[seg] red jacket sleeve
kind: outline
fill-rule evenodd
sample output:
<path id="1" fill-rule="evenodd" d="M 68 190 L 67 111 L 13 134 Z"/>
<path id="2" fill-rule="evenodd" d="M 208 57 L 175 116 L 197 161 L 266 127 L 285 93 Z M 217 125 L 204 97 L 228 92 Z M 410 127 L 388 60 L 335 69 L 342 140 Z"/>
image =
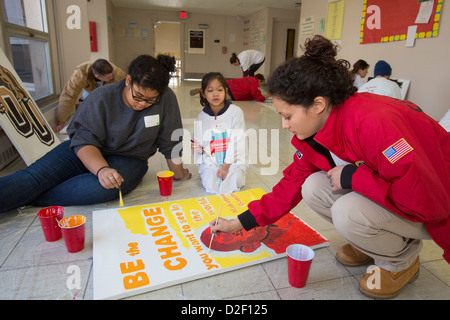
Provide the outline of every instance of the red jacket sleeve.
<path id="1" fill-rule="evenodd" d="M 270 193 L 263 195 L 261 199 L 253 201 L 248 205 L 249 211 L 243 213 L 239 218 L 245 229 L 248 230 L 258 225 L 264 226 L 277 221 L 284 215 L 290 212 L 302 199 L 302 186 L 307 177 L 313 173 L 320 170 L 309 161 L 308 157 L 322 157 L 326 161 L 324 157 L 314 152 L 309 146 L 306 146 L 305 155 L 298 151 L 295 153 L 293 163 L 286 168 L 283 172 L 283 178 L 275 185 Z M 252 220 L 258 224 L 252 224 Z M 253 220 L 250 215 L 254 218 Z"/>
<path id="2" fill-rule="evenodd" d="M 254 100 L 259 102 L 263 102 L 265 99 L 265 98 L 262 94 L 260 88 L 257 78 L 249 77 L 250 81 L 251 81 L 249 85 L 251 94 L 252 95 Z"/>

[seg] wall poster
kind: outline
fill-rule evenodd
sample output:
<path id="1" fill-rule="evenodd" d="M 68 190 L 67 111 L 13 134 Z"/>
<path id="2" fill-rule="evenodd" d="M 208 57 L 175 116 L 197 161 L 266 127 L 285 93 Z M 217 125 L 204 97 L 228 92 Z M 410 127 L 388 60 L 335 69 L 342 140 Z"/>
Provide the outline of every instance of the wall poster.
<path id="1" fill-rule="evenodd" d="M 360 40 L 360 44 L 398 41 L 407 40 L 408 34 L 408 29 L 413 26 L 417 26 L 417 30 L 415 30 L 415 38 L 417 39 L 437 37 L 439 28 L 443 4 L 443 0 L 430 0 L 426 1 L 410 0 L 364 0 L 363 10 L 361 23 Z"/>
<path id="2" fill-rule="evenodd" d="M 93 267 L 94 299 L 113 299 L 126 297 L 217 274 L 284 257 L 287 246 L 293 243 L 299 243 L 315 248 L 328 246 L 329 241 L 310 227 L 292 213 L 287 214 L 275 223 L 264 227 L 258 227 L 248 231 L 243 230 L 234 234 L 221 233 L 211 241 L 209 222 L 217 218 L 219 211 L 222 218 L 230 219 L 245 211 L 248 203 L 261 197 L 265 192 L 261 189 L 253 189 L 234 193 L 209 196 L 129 207 L 103 210 L 93 212 Z"/>
<path id="3" fill-rule="evenodd" d="M 344 18 L 345 4 L 345 0 L 328 0 L 327 18 L 326 25 L 326 37 L 333 41 L 340 41 L 342 37 L 342 31 Z"/>
<path id="4" fill-rule="evenodd" d="M 205 38 L 206 32 L 204 29 L 189 29 L 188 52 L 190 54 L 205 54 L 205 50 L 206 40 Z"/>

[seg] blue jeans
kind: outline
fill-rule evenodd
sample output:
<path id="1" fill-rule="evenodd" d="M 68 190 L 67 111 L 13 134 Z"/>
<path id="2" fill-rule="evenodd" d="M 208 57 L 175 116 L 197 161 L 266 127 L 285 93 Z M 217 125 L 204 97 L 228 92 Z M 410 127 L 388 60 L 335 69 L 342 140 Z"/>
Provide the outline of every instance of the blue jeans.
<path id="1" fill-rule="evenodd" d="M 118 189 L 106 189 L 102 187 L 96 176 L 88 171 L 76 155 L 70 148 L 70 141 L 66 141 L 57 146 L 27 168 L 0 179 L 0 213 L 8 211 L 26 205 L 30 205 L 44 207 L 57 205 L 62 206 L 85 205 L 110 201 L 118 198 L 119 194 Z M 147 161 L 119 155 L 104 155 L 105 159 L 110 167 L 116 169 L 124 179 L 121 188 L 122 194 L 126 194 L 136 188 L 148 170 Z"/>

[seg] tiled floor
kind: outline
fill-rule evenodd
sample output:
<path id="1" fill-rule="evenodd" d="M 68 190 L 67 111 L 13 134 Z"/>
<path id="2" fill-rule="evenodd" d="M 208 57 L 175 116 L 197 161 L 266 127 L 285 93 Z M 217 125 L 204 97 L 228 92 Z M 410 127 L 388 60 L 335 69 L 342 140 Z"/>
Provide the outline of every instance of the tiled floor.
<path id="1" fill-rule="evenodd" d="M 0 299 L 93 299 L 92 259 L 92 211 L 118 207 L 118 201 L 89 206 L 65 207 L 65 215 L 82 214 L 88 217 L 85 248 L 80 252 L 73 254 L 67 253 L 63 239 L 53 243 L 45 241 L 36 213 L 39 208 L 28 207 L 0 216 Z M 320 218 L 302 202 L 292 211 L 330 240 L 330 247 L 317 249 L 306 287 L 299 290 L 288 284 L 286 259 L 280 259 L 143 294 L 128 299 L 264 299 L 268 300 L 291 299 L 333 299 L 355 300 L 366 299 L 357 289 L 359 277 L 365 272 L 365 267 L 349 268 L 340 265 L 334 258 L 335 251 L 346 242 L 329 223 Z M 244 111 L 247 129 L 267 129 L 258 134 L 259 140 L 267 139 L 269 147 L 267 152 L 264 146 L 256 146 L 247 172 L 245 189 L 260 188 L 269 192 L 282 176 L 282 171 L 291 161 L 294 148 L 290 145 L 291 133 L 281 129 L 281 120 L 271 103 L 236 102 Z M 412 284 L 408 285 L 396 299 L 450 299 L 450 266 L 442 259 L 442 250 L 431 241 L 425 241 L 421 256 L 421 269 L 419 278 Z M 123 198 L 126 206 L 158 202 L 160 198 L 155 173 L 166 167 L 165 161 L 159 154 L 149 160 L 150 170 L 138 188 Z M 194 120 L 201 109 L 198 97 L 189 96 L 189 90 L 199 85 L 198 81 L 179 84 L 175 82 L 172 86 L 178 97 L 185 129 L 192 132 Z M 200 181 L 196 166 L 191 164 L 189 148 L 185 155 L 185 164 L 193 174 L 192 180 L 174 183 L 172 200 L 206 195 Z M 67 268 L 74 265 L 81 269 L 81 290 L 71 289 L 67 284 L 72 271 Z M 18 160 L 0 173 L 3 176 L 25 166 L 22 161 Z M 262 134 L 267 133 L 266 139 Z"/>

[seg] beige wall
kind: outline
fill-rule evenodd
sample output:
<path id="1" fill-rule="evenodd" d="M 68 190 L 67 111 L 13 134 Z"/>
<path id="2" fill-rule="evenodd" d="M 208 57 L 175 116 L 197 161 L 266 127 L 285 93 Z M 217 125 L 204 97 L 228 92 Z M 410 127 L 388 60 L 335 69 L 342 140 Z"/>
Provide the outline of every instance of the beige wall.
<path id="1" fill-rule="evenodd" d="M 184 73 L 195 73 L 202 74 L 211 71 L 218 71 L 223 73 L 225 77 L 232 77 L 239 76 L 239 72 L 236 72 L 229 63 L 229 56 L 233 50 L 237 50 L 242 47 L 242 21 L 234 17 L 212 15 L 194 14 L 190 14 L 188 19 L 184 20 L 178 19 L 178 12 L 162 11 L 141 10 L 122 8 L 114 8 L 114 51 L 116 63 L 125 70 L 130 62 L 137 56 L 141 54 L 154 54 L 154 41 L 153 24 L 158 21 L 179 22 L 180 34 L 180 49 L 182 57 L 182 67 Z M 206 35 L 206 54 L 187 54 L 188 45 L 187 41 L 188 37 L 188 30 L 192 28 L 198 29 L 199 24 L 207 24 Z M 146 40 L 139 37 L 127 37 L 126 30 L 131 22 L 135 22 L 139 29 L 145 29 L 149 31 L 149 36 Z M 221 53 L 223 45 L 227 47 L 228 52 L 225 54 Z M 234 41 L 230 41 L 229 34 L 235 34 Z M 214 42 L 215 39 L 219 40 L 219 44 Z"/>
<path id="2" fill-rule="evenodd" d="M 90 52 L 90 60 L 95 61 L 93 60 L 102 59 L 110 60 L 110 56 L 109 52 L 110 50 L 108 32 L 108 17 L 106 0 L 96 0 L 87 3 L 87 10 L 88 18 L 89 22 L 96 22 L 97 42 L 97 46 L 98 52 Z"/>
<path id="3" fill-rule="evenodd" d="M 369 76 L 373 76 L 373 70 L 375 63 L 379 60 L 386 60 L 391 66 L 393 70 L 392 77 L 411 80 L 408 96 L 405 98 L 420 106 L 426 113 L 437 121 L 450 109 L 450 93 L 448 81 L 450 66 L 450 8 L 443 8 L 438 37 L 427 39 L 417 39 L 413 48 L 407 48 L 404 41 L 388 43 L 359 44 L 361 18 L 363 7 L 363 0 L 346 0 L 341 47 L 338 57 L 348 60 L 352 64 L 359 59 L 365 59 L 370 65 Z M 301 17 L 315 16 L 315 29 L 317 33 L 319 20 L 326 17 L 328 0 L 303 0 Z M 298 43 L 303 44 L 305 40 L 300 38 Z"/>
<path id="4" fill-rule="evenodd" d="M 285 54 L 285 46 L 288 24 L 290 28 L 295 28 L 297 32 L 300 15 L 300 10 L 289 10 L 270 8 L 266 8 L 241 19 L 246 23 L 240 31 L 242 33 L 243 41 L 242 45 L 236 52 L 237 54 L 244 50 L 253 49 L 261 51 L 265 56 L 265 62 L 257 72 L 263 74 L 267 79 L 274 69 L 274 65 L 279 64 L 279 61 L 272 61 L 272 55 L 274 55 L 274 59 L 278 60 L 278 57 Z M 274 22 L 277 21 L 286 23 L 282 26 Z M 240 70 L 238 76 L 243 76 Z M 275 47 L 273 44 L 277 44 Z"/>
<path id="5" fill-rule="evenodd" d="M 241 69 L 230 64 L 229 60 L 231 53 L 254 48 L 262 51 L 266 56 L 266 62 L 259 71 L 268 77 L 270 73 L 272 48 L 273 20 L 280 19 L 291 22 L 298 27 L 299 11 L 295 10 L 285 10 L 266 8 L 246 17 L 210 15 L 190 13 L 187 19 L 178 19 L 178 12 L 141 10 L 122 8 L 114 8 L 114 40 L 116 61 L 120 67 L 125 68 L 133 58 L 142 53 L 154 54 L 154 44 L 153 24 L 157 21 L 165 21 L 180 22 L 180 46 L 183 74 L 188 75 L 194 74 L 201 75 L 207 72 L 214 71 L 220 72 L 227 78 L 235 78 L 242 77 Z M 207 25 L 206 34 L 206 54 L 188 54 L 188 35 L 189 29 L 198 29 L 200 24 Z M 244 46 L 244 24 L 246 20 L 258 22 L 264 21 L 263 25 L 259 28 L 259 32 L 265 35 L 265 43 Z M 137 37 L 126 37 L 126 29 L 130 22 L 136 22 L 139 28 L 149 29 L 149 38 L 144 40 Z M 222 52 L 222 47 L 226 47 L 226 53 Z"/>
<path id="6" fill-rule="evenodd" d="M 87 9 L 87 2 L 83 0 L 59 0 L 53 2 L 55 7 L 55 14 L 57 34 L 58 51 L 60 62 L 60 73 L 62 77 L 62 82 L 65 83 L 71 76 L 75 67 L 82 63 L 90 60 L 90 46 L 89 29 Z M 81 22 L 80 29 L 69 29 L 67 26 L 67 21 L 71 15 L 67 13 L 67 8 L 71 5 L 79 5 Z"/>

